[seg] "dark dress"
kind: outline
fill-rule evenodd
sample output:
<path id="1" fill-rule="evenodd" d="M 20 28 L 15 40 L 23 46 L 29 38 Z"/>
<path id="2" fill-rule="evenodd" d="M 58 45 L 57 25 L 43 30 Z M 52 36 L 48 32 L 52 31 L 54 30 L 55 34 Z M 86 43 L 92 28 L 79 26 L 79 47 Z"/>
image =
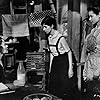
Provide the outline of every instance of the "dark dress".
<path id="1" fill-rule="evenodd" d="M 68 99 L 68 96 L 71 97 L 71 95 L 73 91 L 72 91 L 74 86 L 76 82 L 75 83 L 75 78 L 71 77 L 73 78 L 68 78 L 68 71 L 69 67 L 68 54 L 67 52 L 63 54 L 60 54 L 58 50 L 57 50 L 59 55 L 58 56 L 54 56 L 52 63 L 50 76 L 49 85 L 49 92 L 61 98 L 63 98 L 63 100 L 66 100 L 67 97 Z M 55 47 L 57 48 L 58 43 L 60 39 L 58 39 L 58 41 Z M 66 99 L 64 96 L 65 95 L 67 94 L 67 95 Z M 71 98 L 70 100 L 72 100 Z"/>

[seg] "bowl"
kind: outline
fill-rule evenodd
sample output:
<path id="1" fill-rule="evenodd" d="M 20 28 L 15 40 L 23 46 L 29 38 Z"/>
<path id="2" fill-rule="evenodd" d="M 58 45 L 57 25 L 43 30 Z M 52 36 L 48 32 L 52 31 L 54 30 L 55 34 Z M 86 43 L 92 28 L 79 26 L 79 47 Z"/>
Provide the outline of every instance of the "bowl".
<path id="1" fill-rule="evenodd" d="M 22 100 L 52 100 L 52 96 L 48 95 L 50 94 L 40 93 L 33 93 L 35 94 L 31 94 L 23 98 L 25 99 Z"/>

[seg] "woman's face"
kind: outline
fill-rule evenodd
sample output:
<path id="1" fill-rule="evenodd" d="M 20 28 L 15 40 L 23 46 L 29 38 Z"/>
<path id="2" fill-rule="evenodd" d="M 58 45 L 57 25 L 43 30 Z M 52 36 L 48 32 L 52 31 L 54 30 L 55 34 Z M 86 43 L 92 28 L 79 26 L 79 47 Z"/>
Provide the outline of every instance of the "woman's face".
<path id="1" fill-rule="evenodd" d="M 93 24 L 94 24 L 99 21 L 99 15 L 96 15 L 93 11 L 89 11 L 89 19 L 92 23 Z"/>
<path id="2" fill-rule="evenodd" d="M 50 34 L 52 28 L 49 26 L 44 24 L 43 27 L 43 31 L 47 32 L 46 33 L 46 34 Z"/>

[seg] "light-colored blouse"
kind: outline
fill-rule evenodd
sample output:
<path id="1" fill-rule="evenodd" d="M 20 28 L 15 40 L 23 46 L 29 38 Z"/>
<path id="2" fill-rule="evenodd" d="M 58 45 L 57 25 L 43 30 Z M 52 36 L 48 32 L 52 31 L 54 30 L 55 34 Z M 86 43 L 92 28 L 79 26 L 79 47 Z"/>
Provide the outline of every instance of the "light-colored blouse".
<path id="1" fill-rule="evenodd" d="M 49 40 L 49 47 L 50 47 L 50 50 L 53 55 L 53 56 L 57 56 L 60 55 L 58 54 L 58 51 L 60 52 L 60 54 L 64 54 L 66 52 L 70 51 L 70 49 L 64 37 L 62 37 L 62 35 L 58 31 L 55 31 L 55 34 L 53 36 L 51 35 L 48 37 L 48 40 Z M 59 40 L 58 46 L 56 45 L 57 44 L 57 42 Z M 58 48 L 58 51 L 57 51 L 57 48 Z M 61 39 L 59 40 L 59 38 Z M 56 48 L 56 46 L 58 47 Z M 61 38 L 60 37 L 61 37 Z"/>

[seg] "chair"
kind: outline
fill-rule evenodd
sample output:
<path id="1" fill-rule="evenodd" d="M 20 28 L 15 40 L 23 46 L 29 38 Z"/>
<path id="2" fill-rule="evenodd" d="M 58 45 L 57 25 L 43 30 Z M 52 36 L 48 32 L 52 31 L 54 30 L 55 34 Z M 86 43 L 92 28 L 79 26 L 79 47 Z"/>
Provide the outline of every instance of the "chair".
<path id="1" fill-rule="evenodd" d="M 10 8 L 11 14 L 27 14 L 27 0 L 10 0 Z"/>

